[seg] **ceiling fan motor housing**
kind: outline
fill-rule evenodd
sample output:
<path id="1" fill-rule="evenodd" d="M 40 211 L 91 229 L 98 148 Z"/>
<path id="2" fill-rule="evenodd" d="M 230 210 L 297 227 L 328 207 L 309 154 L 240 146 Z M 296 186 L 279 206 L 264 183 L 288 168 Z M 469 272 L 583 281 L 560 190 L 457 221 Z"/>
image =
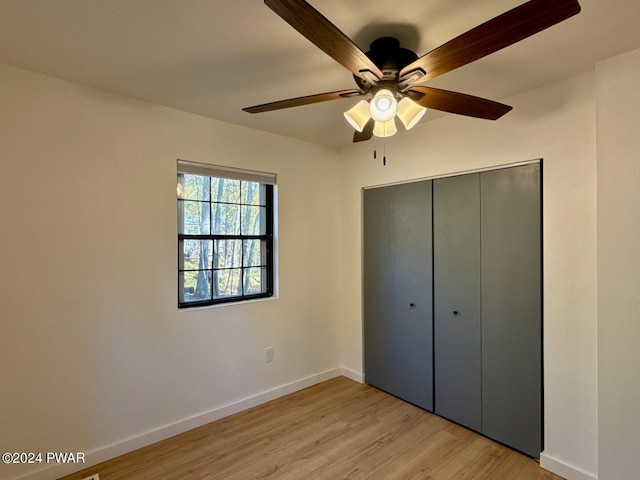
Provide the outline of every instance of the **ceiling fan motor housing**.
<path id="1" fill-rule="evenodd" d="M 416 61 L 418 57 L 413 51 L 400 47 L 399 41 L 393 37 L 383 37 L 375 40 L 371 43 L 369 51 L 364 54 L 382 71 L 384 76 L 375 83 L 371 82 L 366 79 L 353 75 L 358 86 L 364 91 L 369 91 L 375 87 L 395 89 L 399 79 L 399 72 L 406 66 Z"/>

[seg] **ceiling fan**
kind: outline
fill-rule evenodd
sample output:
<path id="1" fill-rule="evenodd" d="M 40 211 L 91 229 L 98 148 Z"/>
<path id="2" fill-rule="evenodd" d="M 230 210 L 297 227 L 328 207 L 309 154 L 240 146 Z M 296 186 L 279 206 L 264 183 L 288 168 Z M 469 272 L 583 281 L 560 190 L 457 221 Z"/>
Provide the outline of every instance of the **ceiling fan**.
<path id="1" fill-rule="evenodd" d="M 354 142 L 369 140 L 372 136 L 387 137 L 396 133 L 395 116 L 409 129 L 418 122 L 427 108 L 478 118 L 495 120 L 507 113 L 512 107 L 493 101 L 461 93 L 420 85 L 428 80 L 472 62 L 522 40 L 556 24 L 580 12 L 581 8 L 577 0 L 531 0 L 468 31 L 420 57 L 410 50 L 401 47 L 397 39 L 390 37 L 379 38 L 372 43 L 369 51 L 365 53 L 341 31 L 319 12 L 304 0 L 264 0 L 265 4 L 305 37 L 352 73 L 358 88 L 348 89 L 282 100 L 244 108 L 248 113 L 258 113 L 346 98 L 363 97 L 358 104 L 345 113 L 345 117 L 355 129 Z"/>

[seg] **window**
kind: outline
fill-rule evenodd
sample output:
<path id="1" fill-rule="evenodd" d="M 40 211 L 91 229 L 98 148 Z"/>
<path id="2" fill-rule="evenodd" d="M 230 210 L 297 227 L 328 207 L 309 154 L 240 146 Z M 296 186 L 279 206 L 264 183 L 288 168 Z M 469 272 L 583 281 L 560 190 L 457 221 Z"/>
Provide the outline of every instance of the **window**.
<path id="1" fill-rule="evenodd" d="M 273 264 L 274 196 L 275 175 L 187 162 L 178 160 L 178 308 L 217 304 L 273 296 Z"/>

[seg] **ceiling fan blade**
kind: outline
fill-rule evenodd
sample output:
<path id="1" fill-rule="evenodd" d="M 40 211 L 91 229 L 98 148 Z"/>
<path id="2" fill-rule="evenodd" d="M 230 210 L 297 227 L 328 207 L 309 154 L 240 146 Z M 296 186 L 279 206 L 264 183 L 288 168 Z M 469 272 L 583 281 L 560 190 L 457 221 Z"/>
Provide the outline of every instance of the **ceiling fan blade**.
<path id="1" fill-rule="evenodd" d="M 355 75 L 364 79 L 371 80 L 371 74 L 380 79 L 383 75 L 379 68 L 365 55 L 363 51 L 332 23 L 304 0 L 264 0 L 264 3 L 290 25 L 315 45 Z"/>
<path id="2" fill-rule="evenodd" d="M 424 76 L 415 78 L 414 82 L 422 82 L 443 74 L 481 58 L 522 40 L 556 24 L 580 12 L 581 8 L 577 0 L 531 0 L 480 25 L 459 36 L 426 54 L 402 69 L 400 73 L 400 78 L 417 70 L 423 70 Z"/>
<path id="3" fill-rule="evenodd" d="M 493 101 L 465 94 L 423 86 L 414 86 L 410 88 L 409 92 L 417 92 L 424 95 L 420 98 L 413 98 L 417 103 L 425 107 L 456 114 L 485 119 L 495 120 L 501 117 L 512 109 L 513 107 Z"/>
<path id="4" fill-rule="evenodd" d="M 375 125 L 375 122 L 371 117 L 361 132 L 355 131 L 353 141 L 355 143 L 368 140 L 372 138 Z"/>
<path id="5" fill-rule="evenodd" d="M 346 89 L 337 91 L 318 94 L 282 100 L 244 108 L 243 111 L 250 113 L 259 113 L 294 107 L 334 100 L 345 98 L 349 98 L 361 95 L 363 92 L 356 89 Z"/>

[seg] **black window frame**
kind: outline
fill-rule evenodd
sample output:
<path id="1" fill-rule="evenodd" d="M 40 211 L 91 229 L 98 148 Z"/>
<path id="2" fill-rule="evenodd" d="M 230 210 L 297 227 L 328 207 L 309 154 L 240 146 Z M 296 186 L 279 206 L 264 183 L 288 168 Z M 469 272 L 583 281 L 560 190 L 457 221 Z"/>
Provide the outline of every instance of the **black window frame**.
<path id="1" fill-rule="evenodd" d="M 181 175 L 198 175 L 204 177 L 209 177 L 211 183 L 216 179 L 240 180 L 240 182 L 254 181 L 264 188 L 264 205 L 259 205 L 265 208 L 265 230 L 263 234 L 253 235 L 248 235 L 241 232 L 237 234 L 186 234 L 180 232 L 181 221 L 184 217 L 180 209 L 181 196 L 177 195 L 178 209 L 178 236 L 177 303 L 179 309 L 183 309 L 233 303 L 239 303 L 247 301 L 272 297 L 274 293 L 274 230 L 275 226 L 274 209 L 275 185 L 270 183 L 254 180 L 241 179 L 232 175 L 225 175 L 225 171 L 215 170 L 205 173 L 197 173 L 185 172 L 178 167 L 177 176 L 179 180 Z M 209 240 L 215 250 L 216 240 L 239 240 L 243 242 L 247 240 L 257 240 L 264 242 L 263 261 L 260 266 L 265 272 L 262 278 L 264 283 L 262 292 L 236 295 L 214 298 L 215 271 L 221 270 L 212 265 L 210 269 L 184 269 L 181 264 L 183 244 L 185 240 Z M 181 291 L 182 285 L 181 274 L 190 271 L 202 271 L 211 272 L 211 299 L 181 302 L 182 296 Z M 242 258 L 238 268 L 242 279 L 246 269 L 259 267 L 246 265 Z M 203 203 L 208 203 L 210 208 L 214 204 L 219 203 L 212 199 L 212 188 L 209 188 L 209 200 L 197 200 Z M 237 205 L 241 210 L 243 206 L 256 206 L 242 203 L 242 195 L 237 202 L 225 203 L 232 205 Z M 244 283 L 241 279 L 240 284 Z"/>

